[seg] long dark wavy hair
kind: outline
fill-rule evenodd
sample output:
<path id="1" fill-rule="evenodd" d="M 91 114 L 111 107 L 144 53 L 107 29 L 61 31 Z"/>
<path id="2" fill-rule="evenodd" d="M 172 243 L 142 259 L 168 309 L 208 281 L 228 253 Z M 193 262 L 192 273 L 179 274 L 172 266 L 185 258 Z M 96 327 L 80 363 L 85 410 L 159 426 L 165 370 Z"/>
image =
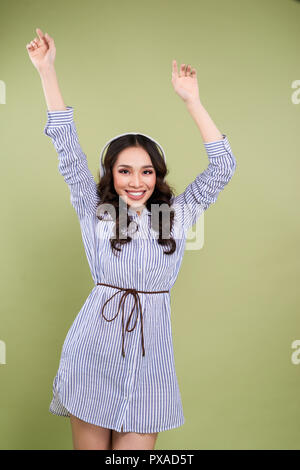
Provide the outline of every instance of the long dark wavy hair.
<path id="1" fill-rule="evenodd" d="M 101 206 L 108 204 L 114 207 L 115 213 L 114 238 L 109 239 L 113 253 L 116 251 L 120 252 L 122 250 L 117 245 L 121 246 L 128 243 L 132 240 L 127 230 L 132 218 L 126 209 L 127 218 L 126 227 L 126 238 L 120 238 L 120 233 L 119 220 L 120 216 L 119 197 L 114 187 L 113 176 L 112 170 L 120 152 L 126 148 L 131 147 L 143 147 L 149 155 L 156 172 L 156 184 L 152 194 L 146 203 L 146 207 L 151 213 L 151 204 L 156 204 L 160 207 L 160 204 L 168 205 L 169 213 L 169 232 L 167 237 L 162 237 L 162 233 L 166 233 L 166 229 L 163 220 L 162 213 L 159 213 L 158 224 L 154 217 L 152 228 L 158 235 L 157 240 L 157 244 L 168 247 L 170 251 L 164 251 L 164 254 L 170 255 L 176 251 L 176 242 L 171 236 L 175 216 L 174 209 L 171 209 L 171 201 L 174 195 L 174 190 L 164 179 L 169 172 L 165 163 L 164 159 L 161 155 L 156 144 L 151 140 L 145 136 L 138 134 L 128 134 L 117 138 L 109 144 L 103 163 L 105 170 L 104 174 L 101 179 L 99 169 L 98 174 L 97 192 L 101 202 L 97 208 L 97 218 L 105 223 L 104 214 L 108 212 L 103 208 L 101 211 Z M 128 206 L 125 202 L 123 206 Z"/>

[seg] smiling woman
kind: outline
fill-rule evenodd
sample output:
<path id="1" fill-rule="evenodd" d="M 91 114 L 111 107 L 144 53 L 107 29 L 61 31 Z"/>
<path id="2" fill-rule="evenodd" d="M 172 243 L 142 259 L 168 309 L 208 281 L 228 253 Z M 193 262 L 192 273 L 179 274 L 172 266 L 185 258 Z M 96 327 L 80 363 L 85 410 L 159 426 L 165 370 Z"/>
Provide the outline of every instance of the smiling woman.
<path id="1" fill-rule="evenodd" d="M 113 167 L 113 172 L 114 186 L 117 193 L 120 197 L 124 198 L 125 202 L 132 208 L 142 210 L 145 204 L 152 194 L 154 190 L 156 182 L 156 174 L 150 157 L 143 147 L 127 147 L 119 153 L 117 160 Z M 138 205 L 133 201 L 141 201 Z"/>
<path id="2" fill-rule="evenodd" d="M 97 191 L 100 200 L 99 213 L 102 207 L 110 203 L 115 209 L 116 232 L 110 241 L 113 252 L 120 251 L 119 246 L 132 242 L 129 234 L 126 238 L 119 239 L 120 199 L 128 206 L 126 230 L 132 220 L 129 214 L 135 213 L 140 216 L 144 213 L 152 214 L 151 207 L 165 205 L 170 208 L 169 217 L 162 217 L 151 220 L 153 230 L 157 235 L 156 243 L 162 246 L 166 246 L 169 250 L 163 252 L 167 254 L 173 254 L 176 248 L 176 242 L 172 236 L 175 212 L 171 208 L 174 191 L 165 180 L 168 171 L 166 166 L 164 152 L 162 156 L 155 141 L 143 134 L 133 134 L 127 133 L 112 140 L 109 145 L 105 156 L 102 177 L 98 171 L 99 180 Z M 103 220 L 102 216 L 98 215 L 99 220 Z M 165 227 L 169 224 L 169 230 Z"/>
<path id="3" fill-rule="evenodd" d="M 49 409 L 50 413 L 71 418 L 74 447 L 80 449 L 153 449 L 159 432 L 182 426 L 185 420 L 175 366 L 172 334 L 170 291 L 176 281 L 184 254 L 187 231 L 217 198 L 233 175 L 236 164 L 227 137 L 218 130 L 199 100 L 196 71 L 182 64 L 178 75 L 176 61 L 173 61 L 172 83 L 177 94 L 185 101 L 201 132 L 209 161 L 207 168 L 196 176 L 181 194 L 174 198 L 174 191 L 164 179 L 168 172 L 164 153 L 160 154 L 158 142 L 143 134 L 127 133 L 111 140 L 105 158 L 103 172 L 97 185 L 89 169 L 86 156 L 80 145 L 73 116 L 73 108 L 65 105 L 61 96 L 54 67 L 55 47 L 53 38 L 37 29 L 38 37 L 26 45 L 30 59 L 40 74 L 48 109 L 44 133 L 51 138 L 58 155 L 58 168 L 70 190 L 70 200 L 78 216 L 84 246 L 94 285 L 68 331 L 61 352 L 60 364 L 53 382 L 53 396 Z M 121 238 L 119 220 L 123 205 L 130 206 L 127 212 L 127 226 L 133 218 L 138 229 L 136 237 Z M 112 223 L 101 219 L 98 209 L 109 203 L 115 210 L 115 234 L 111 239 Z M 166 217 L 159 217 L 159 224 L 152 220 L 152 204 L 169 208 L 168 231 L 164 225 Z M 178 238 L 173 231 L 173 226 L 180 229 Z M 152 236 L 152 229 L 158 233 L 158 239 Z M 142 212 L 138 221 L 137 210 Z M 187 218 L 184 210 L 188 204 Z"/>

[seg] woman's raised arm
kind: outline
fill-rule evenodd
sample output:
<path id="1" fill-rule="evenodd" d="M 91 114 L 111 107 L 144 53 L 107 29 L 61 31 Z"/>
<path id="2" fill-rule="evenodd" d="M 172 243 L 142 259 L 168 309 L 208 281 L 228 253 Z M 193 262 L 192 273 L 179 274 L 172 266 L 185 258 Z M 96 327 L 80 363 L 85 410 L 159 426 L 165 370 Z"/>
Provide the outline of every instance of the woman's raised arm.
<path id="1" fill-rule="evenodd" d="M 80 145 L 73 116 L 73 107 L 65 106 L 58 84 L 54 64 L 56 52 L 54 41 L 46 32 L 45 36 L 38 27 L 36 30 L 39 37 L 30 42 L 26 47 L 30 58 L 33 64 L 40 74 L 47 104 L 47 122 L 43 132 L 51 138 L 58 155 L 59 163 L 58 168 L 70 190 L 70 196 L 71 203 L 75 209 L 80 220 L 89 215 L 95 215 L 97 207 L 100 201 L 97 192 L 96 184 L 92 175 L 88 167 L 87 159 Z"/>
<path id="2" fill-rule="evenodd" d="M 47 109 L 51 111 L 67 110 L 66 109 L 59 87 L 54 64 L 56 53 L 56 49 L 54 39 L 47 34 L 44 35 L 41 29 L 36 28 L 37 36 L 28 44 L 26 46 L 29 56 L 34 66 L 37 70 L 40 76 L 47 105 Z"/>
<path id="3" fill-rule="evenodd" d="M 181 64 L 179 75 L 178 73 L 176 60 L 173 60 L 172 67 L 172 84 L 175 91 L 182 99 L 200 131 L 209 161 L 207 168 L 201 173 L 186 187 L 185 191 L 174 198 L 173 203 L 177 208 L 180 220 L 186 232 L 195 223 L 200 216 L 211 204 L 215 203 L 219 194 L 225 187 L 231 179 L 236 169 L 236 159 L 232 152 L 227 135 L 221 133 L 200 101 L 196 70 L 189 65 Z"/>

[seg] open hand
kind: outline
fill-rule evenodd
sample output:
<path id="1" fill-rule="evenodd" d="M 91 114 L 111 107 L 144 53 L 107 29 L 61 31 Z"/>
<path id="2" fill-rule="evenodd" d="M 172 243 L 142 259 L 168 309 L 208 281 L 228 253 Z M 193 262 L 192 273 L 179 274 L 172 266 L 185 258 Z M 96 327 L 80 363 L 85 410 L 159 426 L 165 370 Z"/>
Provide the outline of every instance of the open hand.
<path id="1" fill-rule="evenodd" d="M 179 75 L 177 69 L 177 64 L 176 60 L 173 60 L 172 65 L 172 82 L 175 92 L 182 98 L 185 103 L 188 103 L 199 99 L 199 92 L 196 71 L 193 67 L 193 70 L 189 64 L 186 68 L 185 64 L 181 64 Z"/>
<path id="2" fill-rule="evenodd" d="M 39 72 L 43 68 L 54 65 L 56 50 L 53 38 L 48 35 L 48 32 L 44 35 L 41 29 L 37 28 L 36 27 L 36 31 L 39 37 L 35 37 L 31 42 L 26 45 L 27 50 L 30 58 L 33 64 Z"/>

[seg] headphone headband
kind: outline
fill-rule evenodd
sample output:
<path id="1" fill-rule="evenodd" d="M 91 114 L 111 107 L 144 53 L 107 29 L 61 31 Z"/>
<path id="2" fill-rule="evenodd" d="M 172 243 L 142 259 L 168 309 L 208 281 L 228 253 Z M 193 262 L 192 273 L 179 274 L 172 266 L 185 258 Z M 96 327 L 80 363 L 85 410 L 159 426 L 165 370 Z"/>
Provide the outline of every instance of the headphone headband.
<path id="1" fill-rule="evenodd" d="M 166 158 L 165 153 L 161 145 L 155 140 L 151 137 L 145 134 L 143 134 L 139 132 L 125 132 L 127 133 L 120 134 L 114 137 L 107 142 L 104 146 L 101 151 L 100 158 L 100 166 L 99 164 L 100 172 L 100 179 L 104 174 L 103 155 L 106 148 L 112 141 L 120 137 L 131 134 L 136 135 L 140 135 L 144 136 L 148 138 L 152 141 L 158 146 L 162 153 L 165 162 L 166 164 Z"/>

